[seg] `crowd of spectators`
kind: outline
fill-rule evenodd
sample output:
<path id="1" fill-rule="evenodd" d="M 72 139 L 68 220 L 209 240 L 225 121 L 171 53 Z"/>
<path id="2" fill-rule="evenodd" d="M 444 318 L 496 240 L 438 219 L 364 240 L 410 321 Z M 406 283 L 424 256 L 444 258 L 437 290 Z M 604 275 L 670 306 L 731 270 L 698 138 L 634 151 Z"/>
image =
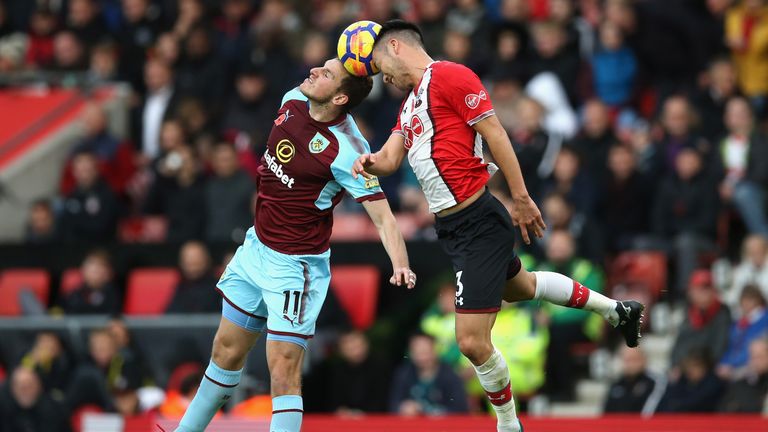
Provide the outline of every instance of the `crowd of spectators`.
<path id="1" fill-rule="evenodd" d="M 130 85 L 130 136 L 119 138 L 109 131 L 107 111 L 95 101 L 81 111 L 82 132 L 64 162 L 58 195 L 31 204 L 25 240 L 29 245 L 79 242 L 101 247 L 121 240 L 119 227 L 127 218 L 161 217 L 160 240 L 180 244 L 181 278 L 168 312 L 217 312 L 220 303 L 213 289 L 217 275 L 205 243 L 238 243 L 252 222 L 255 175 L 280 98 L 314 67 L 335 54 L 335 39 L 344 26 L 360 18 L 381 22 L 399 17 L 419 24 L 427 50 L 435 59 L 459 62 L 471 67 L 487 86 L 497 114 L 514 146 L 529 191 L 539 204 L 548 228 L 545 237 L 519 250 L 528 269 L 555 269 L 598 291 L 609 291 L 606 264 L 625 250 L 661 250 L 669 259 L 670 278 L 661 299 L 686 310 L 665 377 L 648 371 L 642 350 L 622 350 L 623 373 L 609 390 L 605 411 L 759 411 L 768 391 L 768 220 L 764 198 L 768 184 L 768 3 L 764 0 L 319 0 L 87 0 L 0 2 L 0 71 L 4 76 L 40 79 L 62 87 L 91 87 L 119 81 Z M 357 375 L 324 399 L 322 410 L 346 413 L 389 410 L 407 415 L 483 410 L 477 390 L 453 341 L 452 284 L 448 284 L 422 319 L 419 332 L 410 339 L 408 361 L 384 375 L 371 372 L 387 366 L 370 354 L 366 334 L 344 332 L 326 370 Z M 138 353 L 110 327 L 89 335 L 89 362 L 73 363 L 53 334 L 40 333 L 32 351 L 9 370 L 8 384 L 0 396 L 0 431 L 33 429 L 41 415 L 52 420 L 74 406 L 59 406 L 57 401 L 80 401 L 127 413 L 143 410 L 135 391 L 145 378 Z M 603 324 L 581 311 L 511 305 L 500 311 L 493 341 L 509 360 L 514 389 L 523 402 L 537 392 L 570 400 L 574 393 L 573 347 L 603 340 Z M 65 314 L 114 314 L 121 310 L 122 288 L 116 285 L 108 254 L 96 249 L 82 261 L 83 284 L 55 305 Z M 374 151 L 387 139 L 403 94 L 377 79 L 370 97 L 353 113 Z M 408 166 L 381 182 L 394 210 L 417 221 L 414 239 L 434 240 L 430 213 Z M 500 174 L 491 180 L 490 190 L 509 207 L 513 204 Z M 167 412 L 178 411 L 194 388 L 194 378 L 179 391 Z M 367 387 L 386 388 L 376 400 L 360 396 Z M 347 202 L 338 211 L 360 211 Z"/>

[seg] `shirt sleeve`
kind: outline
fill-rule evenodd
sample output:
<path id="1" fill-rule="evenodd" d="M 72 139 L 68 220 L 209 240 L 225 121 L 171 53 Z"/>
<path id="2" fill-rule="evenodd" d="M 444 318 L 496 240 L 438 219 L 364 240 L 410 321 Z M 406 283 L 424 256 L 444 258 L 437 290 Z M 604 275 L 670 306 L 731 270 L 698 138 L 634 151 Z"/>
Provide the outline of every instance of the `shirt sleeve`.
<path id="1" fill-rule="evenodd" d="M 470 126 L 490 116 L 495 114 L 489 94 L 477 75 L 467 67 L 459 64 L 449 64 L 441 68 L 437 76 L 432 79 L 437 83 L 438 97 L 442 98 L 445 104 L 453 108 L 462 120 Z"/>
<path id="2" fill-rule="evenodd" d="M 339 151 L 337 156 L 331 165 L 331 171 L 337 183 L 338 183 L 353 196 L 357 202 L 370 201 L 385 199 L 385 196 L 380 187 L 378 178 L 374 176 L 369 179 L 364 178 L 361 174 L 356 179 L 352 176 L 351 172 L 353 164 L 361 154 L 349 140 L 337 135 L 339 142 Z M 361 137 L 355 137 L 356 143 L 361 147 L 364 152 L 369 153 L 370 149 L 369 144 Z"/>

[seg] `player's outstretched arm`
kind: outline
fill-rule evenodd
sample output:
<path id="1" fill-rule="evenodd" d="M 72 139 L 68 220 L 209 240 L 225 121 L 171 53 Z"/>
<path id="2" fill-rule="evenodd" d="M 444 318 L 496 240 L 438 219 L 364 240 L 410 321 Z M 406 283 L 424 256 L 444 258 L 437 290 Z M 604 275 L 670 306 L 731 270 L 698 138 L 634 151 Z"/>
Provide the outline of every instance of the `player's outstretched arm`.
<path id="1" fill-rule="evenodd" d="M 520 227 L 522 237 L 526 244 L 530 244 L 529 228 L 537 237 L 541 238 L 546 227 L 538 208 L 529 195 L 524 182 L 520 166 L 508 136 L 496 115 L 492 115 L 476 123 L 473 127 L 486 141 L 495 161 L 499 166 L 507 181 L 511 192 L 514 206 L 511 215 L 514 225 Z"/>
<path id="2" fill-rule="evenodd" d="M 393 133 L 386 142 L 380 151 L 372 154 L 362 154 L 355 162 L 352 169 L 352 174 L 355 179 L 359 175 L 367 176 L 365 174 L 370 174 L 378 176 L 385 176 L 390 175 L 396 171 L 400 166 L 406 154 L 406 150 L 404 146 L 404 138 L 401 134 Z"/>
<path id="3" fill-rule="evenodd" d="M 363 206 L 376 226 L 384 246 L 389 256 L 393 266 L 393 274 L 390 280 L 391 284 L 400 286 L 405 284 L 409 290 L 415 287 L 416 280 L 416 276 L 414 272 L 410 270 L 406 247 L 401 233 L 399 229 L 395 218 L 386 199 L 372 201 L 364 201 Z"/>

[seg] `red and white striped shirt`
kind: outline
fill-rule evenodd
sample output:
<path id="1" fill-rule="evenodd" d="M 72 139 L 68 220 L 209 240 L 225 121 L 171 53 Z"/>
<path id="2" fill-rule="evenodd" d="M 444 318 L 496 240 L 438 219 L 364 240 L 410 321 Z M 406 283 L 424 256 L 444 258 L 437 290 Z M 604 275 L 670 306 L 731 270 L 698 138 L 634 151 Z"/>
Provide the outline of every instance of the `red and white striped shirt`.
<path id="1" fill-rule="evenodd" d="M 455 206 L 468 198 L 485 185 L 489 178 L 499 169 L 493 164 L 486 163 L 482 156 L 482 138 L 471 126 L 495 113 L 487 91 L 475 73 L 463 65 L 445 61 L 439 61 L 429 64 L 419 84 L 402 103 L 397 123 L 392 132 L 404 135 L 409 161 L 421 185 L 433 213 Z"/>

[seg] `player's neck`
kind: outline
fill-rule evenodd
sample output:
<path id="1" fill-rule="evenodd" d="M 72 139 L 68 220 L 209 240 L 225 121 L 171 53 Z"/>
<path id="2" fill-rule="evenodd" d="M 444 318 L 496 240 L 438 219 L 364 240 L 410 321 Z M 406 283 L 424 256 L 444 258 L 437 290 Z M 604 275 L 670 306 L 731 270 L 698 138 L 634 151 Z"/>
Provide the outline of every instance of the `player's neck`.
<path id="1" fill-rule="evenodd" d="M 435 61 L 425 52 L 415 52 L 414 55 L 414 61 L 410 62 L 413 66 L 410 67 L 409 73 L 411 80 L 411 82 L 414 88 L 419 85 L 428 65 Z"/>
<path id="2" fill-rule="evenodd" d="M 323 104 L 310 100 L 309 101 L 309 113 L 311 118 L 316 121 L 324 123 L 330 122 L 338 118 L 341 113 L 339 108 L 331 103 L 327 103 Z"/>

